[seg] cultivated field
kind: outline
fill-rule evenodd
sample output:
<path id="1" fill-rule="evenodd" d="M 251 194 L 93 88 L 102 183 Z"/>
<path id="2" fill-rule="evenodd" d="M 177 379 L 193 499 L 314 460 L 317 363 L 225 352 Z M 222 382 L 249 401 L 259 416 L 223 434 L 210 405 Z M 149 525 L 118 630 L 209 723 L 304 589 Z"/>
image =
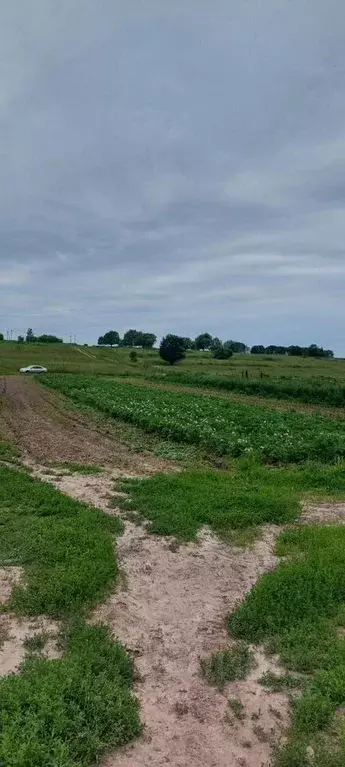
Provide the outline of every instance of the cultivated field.
<path id="1" fill-rule="evenodd" d="M 156 352 L 139 352 L 138 362 L 130 363 L 128 350 L 88 347 L 23 345 L 0 343 L 0 511 L 2 530 L 0 549 L 0 597 L 4 606 L 0 626 L 0 704 L 1 708 L 0 763 L 7 767 L 91 767 L 96 761 L 103 767 L 201 767 L 309 767 L 339 767 L 345 763 L 345 422 L 342 414 L 345 361 L 236 356 L 230 361 L 216 362 L 207 354 L 191 353 L 175 370 L 163 365 Z M 45 364 L 50 372 L 39 381 L 14 375 L 21 365 Z"/>

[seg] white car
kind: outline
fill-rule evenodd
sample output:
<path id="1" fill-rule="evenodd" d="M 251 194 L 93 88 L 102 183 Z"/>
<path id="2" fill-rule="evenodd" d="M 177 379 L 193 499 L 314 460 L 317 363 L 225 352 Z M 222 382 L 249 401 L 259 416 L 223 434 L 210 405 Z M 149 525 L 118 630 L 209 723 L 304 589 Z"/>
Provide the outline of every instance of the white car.
<path id="1" fill-rule="evenodd" d="M 39 365 L 32 365 L 30 366 L 21 368 L 19 372 L 25 374 L 33 374 L 48 373 L 47 368 L 44 367 Z"/>

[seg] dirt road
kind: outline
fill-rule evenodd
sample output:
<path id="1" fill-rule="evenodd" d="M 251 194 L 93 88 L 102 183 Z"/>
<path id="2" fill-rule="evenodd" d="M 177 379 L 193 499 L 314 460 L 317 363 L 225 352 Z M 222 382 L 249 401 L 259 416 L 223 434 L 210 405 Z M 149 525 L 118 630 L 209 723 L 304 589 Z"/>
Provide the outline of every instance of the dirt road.
<path id="1" fill-rule="evenodd" d="M 6 378 L 6 394 L 0 394 L 0 437 L 16 444 L 21 450 L 24 456 L 40 463 L 51 460 L 62 461 L 78 461 L 104 465 L 137 474 L 147 474 L 167 467 L 169 463 L 152 455 L 134 454 L 119 439 L 116 432 L 116 423 L 111 421 L 105 426 L 93 420 L 91 415 L 85 415 L 72 408 L 63 396 L 47 389 L 32 379 L 16 376 Z"/>

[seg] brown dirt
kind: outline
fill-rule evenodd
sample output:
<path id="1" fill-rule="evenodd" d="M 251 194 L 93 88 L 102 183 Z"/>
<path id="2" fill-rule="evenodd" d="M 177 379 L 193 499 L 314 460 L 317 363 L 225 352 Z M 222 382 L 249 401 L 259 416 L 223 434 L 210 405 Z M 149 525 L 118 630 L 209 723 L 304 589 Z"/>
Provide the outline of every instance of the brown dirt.
<path id="1" fill-rule="evenodd" d="M 55 643 L 54 638 L 58 630 L 57 624 L 43 617 L 35 619 L 24 619 L 7 613 L 0 615 L 0 634 L 4 639 L 0 648 L 0 676 L 18 672 L 20 665 L 23 661 L 27 652 L 24 645 L 25 639 L 33 637 L 39 634 L 46 633 L 51 634 L 51 639 L 49 639 L 42 653 L 42 657 L 52 659 L 59 658 L 60 654 Z"/>
<path id="2" fill-rule="evenodd" d="M 117 540 L 118 563 L 126 576 L 121 588 L 96 611 L 93 619 L 105 621 L 133 655 L 139 675 L 135 690 L 140 700 L 142 717 L 145 727 L 143 737 L 131 746 L 102 761 L 102 767 L 158 767 L 167 764 L 179 767 L 233 767 L 237 766 L 258 767 L 269 765 L 272 747 L 288 722 L 288 702 L 285 695 L 268 692 L 257 681 L 265 669 L 277 670 L 276 663 L 266 660 L 262 652 L 256 650 L 256 667 L 247 680 L 231 684 L 221 693 L 208 685 L 200 675 L 200 659 L 229 644 L 224 617 L 253 585 L 261 573 L 275 566 L 276 560 L 271 551 L 279 528 L 267 527 L 261 540 L 248 550 L 231 548 L 205 530 L 198 542 L 171 551 L 171 539 L 149 535 L 143 528 L 126 521 L 124 535 Z M 64 476 L 58 481 L 38 472 L 42 479 L 51 481 L 62 491 L 109 511 L 107 500 L 116 472 L 103 477 Z M 228 697 L 239 697 L 245 705 L 245 720 L 240 722 L 233 716 L 228 705 Z"/>
<path id="3" fill-rule="evenodd" d="M 6 379 L 6 395 L 1 395 L 0 406 L 0 432 L 1 436 L 19 446 L 25 457 L 41 463 L 48 461 L 74 461 L 112 466 L 131 474 L 135 466 L 135 473 L 144 475 L 169 467 L 169 462 L 157 458 L 150 454 L 134 454 L 117 438 L 115 421 L 106 426 L 93 421 L 91 416 L 80 413 L 70 407 L 68 402 L 63 396 L 48 390 L 38 383 L 25 377 L 13 376 Z"/>
<path id="4" fill-rule="evenodd" d="M 337 502 L 326 503 L 314 504 L 309 503 L 304 505 L 301 517 L 301 522 L 312 524 L 322 524 L 326 525 L 343 524 L 345 523 L 345 503 Z"/>
<path id="5" fill-rule="evenodd" d="M 14 585 L 20 585 L 23 579 L 24 570 L 20 567 L 9 566 L 7 567 L 0 567 L 0 604 L 4 604 L 9 601 L 11 595 L 12 589 Z"/>

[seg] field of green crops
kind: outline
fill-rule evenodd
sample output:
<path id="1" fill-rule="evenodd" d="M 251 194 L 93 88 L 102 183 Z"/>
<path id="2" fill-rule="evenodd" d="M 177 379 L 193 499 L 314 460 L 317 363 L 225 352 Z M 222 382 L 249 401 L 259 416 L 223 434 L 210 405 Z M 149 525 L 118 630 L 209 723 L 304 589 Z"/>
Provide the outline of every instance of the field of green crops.
<path id="1" fill-rule="evenodd" d="M 321 379 L 280 378 L 243 378 L 197 373 L 181 370 L 177 370 L 161 375 L 154 376 L 153 380 L 182 385 L 216 389 L 222 391 L 235 392 L 262 397 L 270 397 L 291 400 L 298 402 L 309 403 L 341 408 L 345 406 L 345 383 L 333 379 L 319 378 Z"/>
<path id="2" fill-rule="evenodd" d="M 125 382 L 73 375 L 52 375 L 43 378 L 43 383 L 60 391 L 78 402 L 92 406 L 110 415 L 135 424 L 147 430 L 158 432 L 167 438 L 203 446 L 219 454 L 235 457 L 254 455 L 269 463 L 290 462 L 298 463 L 307 460 L 316 460 L 331 463 L 345 457 L 345 422 L 320 415 L 311 415 L 288 411 L 275 411 L 263 406 L 240 404 L 205 396 L 201 397 L 194 394 L 160 390 Z"/>

